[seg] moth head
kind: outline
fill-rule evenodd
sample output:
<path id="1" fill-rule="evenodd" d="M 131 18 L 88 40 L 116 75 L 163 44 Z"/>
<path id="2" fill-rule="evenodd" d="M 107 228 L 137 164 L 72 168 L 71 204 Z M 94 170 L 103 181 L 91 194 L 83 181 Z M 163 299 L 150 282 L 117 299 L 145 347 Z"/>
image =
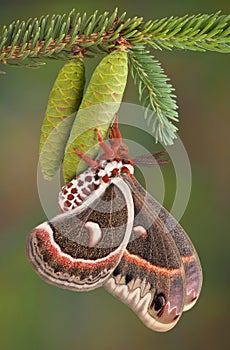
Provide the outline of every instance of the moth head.
<path id="1" fill-rule="evenodd" d="M 125 143 L 121 142 L 118 148 L 116 154 L 117 152 L 117 156 L 121 158 L 125 158 L 129 159 L 128 152 L 129 152 L 128 147 Z"/>

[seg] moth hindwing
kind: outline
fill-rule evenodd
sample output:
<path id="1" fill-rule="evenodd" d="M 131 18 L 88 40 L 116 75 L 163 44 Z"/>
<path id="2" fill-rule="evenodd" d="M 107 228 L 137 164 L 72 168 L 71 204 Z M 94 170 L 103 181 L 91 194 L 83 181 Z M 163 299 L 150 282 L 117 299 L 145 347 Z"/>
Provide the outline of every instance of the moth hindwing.
<path id="1" fill-rule="evenodd" d="M 110 292 L 130 306 L 137 314 L 142 321 L 150 328 L 157 331 L 166 331 L 172 328 L 178 321 L 183 311 L 187 310 L 195 304 L 200 293 L 202 282 L 202 272 L 198 256 L 190 240 L 185 232 L 173 217 L 154 199 L 153 199 L 135 179 L 130 179 L 128 175 L 123 175 L 123 179 L 128 185 L 131 191 L 134 204 L 134 221 L 132 233 L 130 241 L 125 250 L 121 261 L 104 285 Z"/>

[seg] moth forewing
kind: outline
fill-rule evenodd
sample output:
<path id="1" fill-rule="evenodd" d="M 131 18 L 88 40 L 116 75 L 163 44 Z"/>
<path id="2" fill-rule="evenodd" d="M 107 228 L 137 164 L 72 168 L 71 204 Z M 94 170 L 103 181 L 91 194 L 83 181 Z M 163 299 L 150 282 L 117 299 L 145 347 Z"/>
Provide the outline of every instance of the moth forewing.
<path id="1" fill-rule="evenodd" d="M 105 284 L 105 286 L 110 292 L 129 305 L 137 314 L 147 327 L 157 331 L 166 331 L 174 327 L 182 313 L 187 308 L 193 306 L 198 297 L 200 292 L 202 281 L 202 273 L 198 257 L 192 244 L 185 232 L 173 217 L 154 199 L 144 189 L 135 179 L 131 179 L 126 175 L 122 175 L 123 179 L 130 189 L 132 194 L 134 205 L 134 217 L 133 231 L 130 241 L 119 264 Z"/>
<path id="2" fill-rule="evenodd" d="M 40 225 L 33 230 L 28 237 L 27 242 L 27 255 L 32 265 L 40 276 L 50 283 L 60 287 L 73 290 L 82 291 L 94 289 L 102 285 L 116 267 L 121 259 L 131 234 L 134 215 L 134 208 L 131 193 L 127 184 L 120 178 L 113 178 L 109 184 L 105 184 L 96 191 L 91 194 L 80 206 L 68 212 L 59 215 L 47 222 Z"/>

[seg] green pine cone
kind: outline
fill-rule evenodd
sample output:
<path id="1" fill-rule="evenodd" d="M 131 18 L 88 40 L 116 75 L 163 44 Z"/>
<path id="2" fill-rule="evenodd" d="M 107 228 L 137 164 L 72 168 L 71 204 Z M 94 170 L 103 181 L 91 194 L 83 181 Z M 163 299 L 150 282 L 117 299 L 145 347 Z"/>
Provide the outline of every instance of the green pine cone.
<path id="1" fill-rule="evenodd" d="M 60 166 L 64 156 L 64 152 L 65 148 L 75 116 L 75 114 L 78 109 L 82 99 L 85 80 L 85 71 L 83 61 L 76 59 L 67 62 L 60 71 L 54 84 L 50 94 L 46 111 L 41 129 L 40 142 L 40 163 L 44 179 L 51 180 Z"/>
<path id="2" fill-rule="evenodd" d="M 121 103 L 127 80 L 128 68 L 127 52 L 123 50 L 115 50 L 102 59 L 102 60 L 96 68 L 92 76 L 84 96 L 72 128 L 69 140 L 68 140 L 63 163 L 63 176 L 66 183 L 68 182 L 79 173 L 83 171 L 87 166 L 74 151 L 74 147 L 85 154 L 86 153 L 93 158 L 97 155 L 99 147 L 97 137 L 95 133 L 95 128 L 99 128 L 98 129 L 104 139 L 109 128 L 114 119 L 115 115 L 119 108 Z"/>

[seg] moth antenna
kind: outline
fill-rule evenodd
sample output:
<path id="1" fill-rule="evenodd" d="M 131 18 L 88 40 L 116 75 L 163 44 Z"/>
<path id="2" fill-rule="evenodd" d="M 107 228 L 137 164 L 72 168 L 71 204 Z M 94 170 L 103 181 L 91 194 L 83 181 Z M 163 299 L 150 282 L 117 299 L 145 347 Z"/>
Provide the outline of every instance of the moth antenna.
<path id="1" fill-rule="evenodd" d="M 159 159 L 159 158 L 168 154 L 166 151 L 167 150 L 160 150 L 162 151 L 152 153 L 152 155 L 155 157 L 153 158 Z"/>
<path id="2" fill-rule="evenodd" d="M 168 153 L 165 151 L 161 151 L 156 153 L 151 153 L 139 156 L 136 157 L 132 159 L 134 163 L 134 164 L 139 165 L 145 167 L 153 167 L 159 165 L 157 166 L 162 166 L 171 162 L 170 161 L 169 159 L 161 159 L 159 158 L 163 156 Z"/>

